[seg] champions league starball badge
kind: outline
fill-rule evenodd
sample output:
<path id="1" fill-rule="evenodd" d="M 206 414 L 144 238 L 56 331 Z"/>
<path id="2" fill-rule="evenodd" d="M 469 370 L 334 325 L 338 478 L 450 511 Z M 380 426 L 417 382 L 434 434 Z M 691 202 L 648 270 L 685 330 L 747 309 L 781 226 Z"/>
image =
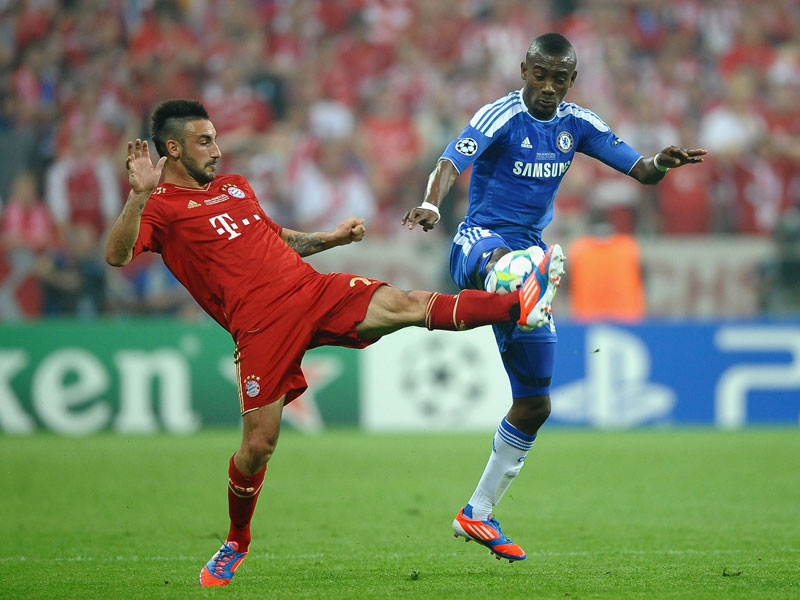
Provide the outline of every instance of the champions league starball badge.
<path id="1" fill-rule="evenodd" d="M 477 142 L 471 138 L 460 138 L 455 145 L 455 149 L 460 153 L 466 156 L 470 156 L 475 154 L 477 152 L 478 146 Z"/>

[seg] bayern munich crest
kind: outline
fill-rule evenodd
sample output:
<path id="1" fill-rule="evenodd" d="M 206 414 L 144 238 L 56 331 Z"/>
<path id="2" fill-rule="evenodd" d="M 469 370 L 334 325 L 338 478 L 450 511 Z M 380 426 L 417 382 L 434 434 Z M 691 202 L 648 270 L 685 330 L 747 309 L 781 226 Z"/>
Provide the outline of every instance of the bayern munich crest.
<path id="1" fill-rule="evenodd" d="M 573 137 L 568 131 L 563 131 L 558 134 L 556 141 L 556 145 L 561 152 L 566 153 L 570 151 L 574 145 L 574 141 Z"/>
<path id="2" fill-rule="evenodd" d="M 455 145 L 455 149 L 460 153 L 466 156 L 472 156 L 477 152 L 478 146 L 477 142 L 471 138 L 460 138 Z"/>
<path id="3" fill-rule="evenodd" d="M 250 375 L 245 378 L 244 382 L 244 386 L 245 392 L 248 397 L 252 398 L 256 396 L 260 393 L 261 389 L 259 383 L 260 377 L 254 375 Z"/>
<path id="4" fill-rule="evenodd" d="M 241 199 L 245 197 L 245 192 L 239 188 L 233 185 L 227 186 L 226 192 L 231 196 L 238 199 Z"/>

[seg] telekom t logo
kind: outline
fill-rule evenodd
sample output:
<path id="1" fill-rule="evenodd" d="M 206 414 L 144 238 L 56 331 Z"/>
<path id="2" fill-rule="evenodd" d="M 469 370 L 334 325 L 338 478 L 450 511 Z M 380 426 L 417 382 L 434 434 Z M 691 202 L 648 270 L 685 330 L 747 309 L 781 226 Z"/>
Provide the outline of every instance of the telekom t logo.
<path id="1" fill-rule="evenodd" d="M 228 241 L 242 234 L 234 230 L 240 228 L 227 213 L 223 213 L 223 214 L 209 218 L 210 223 L 215 227 L 218 234 L 223 235 L 227 232 L 229 234 Z"/>

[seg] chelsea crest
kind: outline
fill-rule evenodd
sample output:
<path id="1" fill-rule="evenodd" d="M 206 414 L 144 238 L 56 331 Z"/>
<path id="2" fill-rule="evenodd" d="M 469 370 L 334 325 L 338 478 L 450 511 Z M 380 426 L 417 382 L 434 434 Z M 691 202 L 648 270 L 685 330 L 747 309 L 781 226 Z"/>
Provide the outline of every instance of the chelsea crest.
<path id="1" fill-rule="evenodd" d="M 562 153 L 566 153 L 570 151 L 574 145 L 574 141 L 573 137 L 570 133 L 566 131 L 562 131 L 557 135 L 556 144 L 558 148 Z"/>

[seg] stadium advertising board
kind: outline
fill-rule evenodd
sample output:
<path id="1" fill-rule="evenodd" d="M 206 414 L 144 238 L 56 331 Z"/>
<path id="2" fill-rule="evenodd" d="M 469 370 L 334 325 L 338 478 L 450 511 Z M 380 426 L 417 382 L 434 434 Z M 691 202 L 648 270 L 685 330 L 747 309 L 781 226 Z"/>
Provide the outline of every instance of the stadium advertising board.
<path id="1" fill-rule="evenodd" d="M 728 322 L 706 323 L 651 323 L 633 326 L 560 324 L 550 424 L 619 428 L 692 424 L 734 428 L 752 424 L 798 424 L 800 417 L 800 322 Z M 367 350 L 362 368 L 361 413 L 363 427 L 376 431 L 417 430 L 489 429 L 495 426 L 510 404 L 510 389 L 489 329 L 466 332 L 425 332 L 409 330 L 396 334 Z"/>
<path id="2" fill-rule="evenodd" d="M 233 359 L 233 343 L 228 335 L 214 323 L 189 324 L 176 321 L 144 321 L 100 322 L 55 321 L 24 325 L 3 325 L 0 329 L 0 433 L 23 434 L 44 429 L 67 435 L 82 435 L 107 430 L 130 434 L 144 434 L 159 431 L 190 433 L 205 425 L 234 425 L 240 422 Z M 353 351 L 339 348 L 320 348 L 307 353 L 303 364 L 311 390 L 287 407 L 285 419 L 293 425 L 307 431 L 318 431 L 325 424 L 356 423 L 358 418 L 356 357 Z"/>
<path id="3" fill-rule="evenodd" d="M 107 430 L 133 435 L 155 432 L 190 433 L 203 426 L 234 425 L 240 423 L 232 357 L 233 345 L 226 333 L 213 324 L 149 321 L 90 323 L 62 321 L 0 326 L 0 433 L 23 434 L 45 429 L 64 435 L 82 435 Z M 693 424 L 735 428 L 755 424 L 798 424 L 800 417 L 800 322 L 729 321 L 710 323 L 648 323 L 636 326 L 559 324 L 553 408 L 550 424 L 615 428 Z M 311 433 L 329 425 L 360 425 L 372 431 L 420 430 L 424 431 L 491 430 L 510 405 L 510 390 L 489 328 L 465 332 L 428 332 L 419 328 L 400 331 L 361 352 L 342 348 L 319 348 L 307 353 L 303 366 L 311 388 L 286 409 L 287 423 Z"/>

